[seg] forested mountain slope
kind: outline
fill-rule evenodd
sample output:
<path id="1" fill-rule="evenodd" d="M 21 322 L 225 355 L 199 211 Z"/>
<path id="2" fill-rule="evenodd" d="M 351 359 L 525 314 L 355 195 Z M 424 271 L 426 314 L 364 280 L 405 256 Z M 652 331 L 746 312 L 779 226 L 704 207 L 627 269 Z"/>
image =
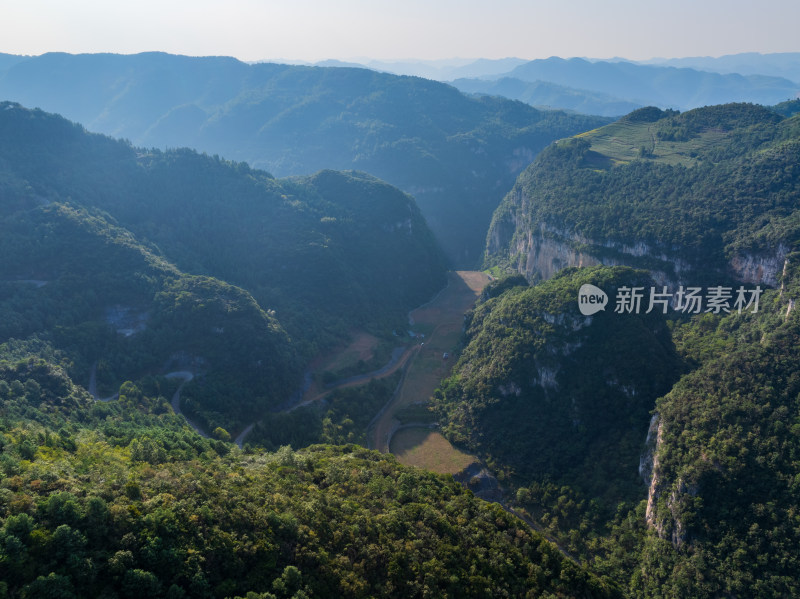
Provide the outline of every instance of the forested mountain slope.
<path id="1" fill-rule="evenodd" d="M 541 154 L 520 177 L 495 214 L 487 241 L 487 262 L 508 264 L 531 279 L 546 278 L 566 265 L 623 264 L 650 269 L 659 282 L 717 283 L 732 279 L 775 286 L 786 255 L 800 230 L 800 165 L 797 158 L 800 147 L 800 119 L 796 116 L 786 118 L 761 106 L 734 104 L 697 109 L 681 114 L 648 108 L 633 112 L 616 123 L 554 144 Z"/>
<path id="2" fill-rule="evenodd" d="M 620 287 L 653 284 L 645 272 L 622 267 L 586 269 L 566 269 L 548 281 L 532 287 L 517 286 L 496 295 L 491 286 L 486 300 L 478 305 L 466 321 L 465 346 L 452 377 L 444 382 L 437 394 L 437 405 L 446 422 L 442 429 L 453 440 L 480 452 L 494 466 L 522 484 L 547 479 L 559 485 L 567 484 L 593 497 L 604 497 L 606 508 L 640 493 L 636 468 L 655 399 L 668 391 L 679 376 L 681 366 L 661 311 L 620 316 L 610 309 L 588 317 L 578 311 L 578 291 L 583 284 L 592 283 L 613 296 Z"/>
<path id="3" fill-rule="evenodd" d="M 352 446 L 242 453 L 217 429 L 214 439 L 202 439 L 171 409 L 169 399 L 180 389 L 194 415 L 209 432 L 218 425 L 233 430 L 283 403 L 299 386 L 303 364 L 319 349 L 343 337 L 353 325 L 379 330 L 405 325 L 408 309 L 430 297 L 443 284 L 443 257 L 412 197 L 366 174 L 323 171 L 309 177 L 277 180 L 263 171 L 189 151 L 147 151 L 84 130 L 60 117 L 8 103 L 0 105 L 0 321 L 0 595 L 11 597 L 241 597 L 282 598 L 400 596 L 616 597 L 612 587 L 562 555 L 552 544 L 500 508 L 480 501 L 450 478 L 402 467 L 392 458 Z M 195 374 L 190 384 L 162 375 L 183 369 Z M 94 378 L 100 400 L 86 392 Z"/>
<path id="4" fill-rule="evenodd" d="M 72 375 L 80 381 L 96 360 L 100 390 L 113 392 L 124 379 L 186 368 L 207 374 L 206 381 L 195 381 L 189 389 L 213 423 L 229 426 L 286 400 L 301 384 L 301 366 L 321 349 L 344 338 L 354 325 L 382 332 L 404 324 L 407 311 L 430 297 L 444 282 L 443 257 L 412 198 L 369 175 L 324 171 L 308 178 L 278 181 L 260 170 L 183 150 L 167 152 L 143 151 L 103 136 L 86 133 L 82 128 L 56 116 L 8 103 L 0 105 L 0 183 L 3 305 L 2 340 L 42 335 L 69 353 Z"/>
<path id="5" fill-rule="evenodd" d="M 404 77 L 362 69 L 261 64 L 249 65 L 227 57 L 196 58 L 154 53 L 127 56 L 48 54 L 19 61 L 0 73 L 0 98 L 62 114 L 94 131 L 125 138 L 142 147 L 189 147 L 264 168 L 278 176 L 308 174 L 324 169 L 357 169 L 377 176 L 413 195 L 450 259 L 457 265 L 474 266 L 480 259 L 482 241 L 493 211 L 520 171 L 551 141 L 605 124 L 605 119 L 538 110 L 521 103 L 498 98 L 470 99 L 449 85 L 414 77 Z"/>
<path id="6" fill-rule="evenodd" d="M 798 252 L 789 254 L 779 290 L 769 290 L 761 299 L 759 310 L 687 316 L 676 313 L 617 313 L 610 309 L 585 317 L 578 310 L 578 289 L 590 282 L 614 297 L 621 285 L 653 285 L 643 273 L 619 267 L 570 268 L 537 285 L 492 288 L 468 321 L 464 350 L 451 376 L 435 394 L 445 434 L 456 443 L 485 458 L 513 493 L 517 505 L 595 572 L 612 577 L 632 597 L 794 596 L 797 592 L 797 546 L 800 536 L 798 481 L 800 477 L 800 355 Z"/>
<path id="7" fill-rule="evenodd" d="M 6 597 L 232 598 L 419 597 L 616 597 L 609 586 L 562 556 L 552 544 L 495 505 L 478 500 L 451 479 L 401 466 L 392 458 L 351 445 L 339 448 L 316 446 L 299 453 L 286 446 L 274 454 L 244 454 L 227 443 L 203 439 L 186 428 L 181 418 L 172 414 L 165 396 L 174 390 L 167 381 L 151 380 L 141 387 L 127 382 L 117 402 L 95 402 L 57 365 L 66 358 L 60 352 L 17 344 L 0 348 L 0 407 L 0 593 Z M 47 354 L 47 362 L 30 354 L 30 350 Z"/>
<path id="8" fill-rule="evenodd" d="M 633 597 L 796 596 L 800 454 L 798 431 L 800 366 L 798 317 L 800 246 L 800 123 L 788 103 L 778 113 L 749 104 L 711 107 L 680 114 L 645 108 L 611 125 L 554 145 L 535 161 L 497 212 L 489 238 L 489 257 L 540 282 L 529 289 L 522 277 L 496 283 L 469 321 L 459 362 L 436 396 L 448 437 L 488 459 L 515 493 L 518 505 L 596 572 L 610 576 Z M 646 313 L 651 287 L 660 292 L 663 284 L 672 295 L 682 286 L 699 286 L 705 296 L 712 286 L 763 287 L 758 308 L 684 310 L 678 303 Z M 579 310 L 578 289 L 585 283 L 595 284 L 610 296 L 607 309 L 585 317 Z M 614 305 L 622 284 L 645 289 L 641 309 L 628 314 Z M 651 275 L 614 266 L 565 267 L 600 263 L 638 265 Z"/>
<path id="9" fill-rule="evenodd" d="M 799 253 L 790 253 L 780 289 L 769 293 L 759 314 L 732 314 L 723 318 L 696 318 L 676 329 L 676 340 L 690 365 L 700 365 L 657 402 L 642 473 L 648 486 L 647 503 L 639 508 L 647 526 L 639 558 L 630 581 L 631 596 L 662 597 L 678 594 L 696 597 L 796 596 L 800 592 L 797 577 L 800 561 L 796 548 L 800 542 L 800 401 L 800 314 L 795 307 L 800 300 Z"/>
<path id="10" fill-rule="evenodd" d="M 249 293 L 213 278 L 186 275 L 139 243 L 130 233 L 74 205 L 53 203 L 48 206 L 6 216 L 1 222 L 3 261 L 0 303 L 3 315 L 0 340 L 42 339 L 63 350 L 69 361 L 64 366 L 87 388 L 93 371 L 98 394 L 111 397 L 125 380 L 190 368 L 203 376 L 202 387 L 214 388 L 215 395 L 205 394 L 196 411 L 217 413 L 209 420 L 201 415 L 201 422 L 229 427 L 280 402 L 298 384 L 303 360 L 278 320 L 260 308 Z M 20 280 L 21 272 L 38 278 Z"/>

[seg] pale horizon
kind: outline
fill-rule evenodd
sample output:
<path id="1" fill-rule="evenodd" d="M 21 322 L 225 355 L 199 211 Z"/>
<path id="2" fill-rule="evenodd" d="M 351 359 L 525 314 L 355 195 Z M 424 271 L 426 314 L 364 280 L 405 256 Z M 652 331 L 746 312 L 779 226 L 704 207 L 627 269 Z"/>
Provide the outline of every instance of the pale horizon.
<path id="1" fill-rule="evenodd" d="M 796 28 L 800 18 L 800 4 L 793 0 L 767 0 L 757 5 L 740 0 L 693 2 L 677 0 L 667 5 L 628 0 L 610 0 L 601 6 L 591 0 L 568 2 L 497 0 L 488 8 L 476 1 L 439 1 L 434 4 L 413 0 L 400 4 L 358 0 L 343 0 L 335 5 L 318 0 L 297 1 L 292 3 L 237 0 L 222 3 L 211 0 L 141 0 L 136 3 L 83 0 L 67 3 L 56 0 L 30 0 L 24 3 L 3 3 L 0 7 L 0 53 L 36 56 L 47 52 L 132 54 L 155 51 L 191 56 L 230 56 L 246 62 L 271 61 L 318 62 L 324 60 L 362 62 L 365 57 L 382 62 L 453 60 L 463 56 L 492 59 L 515 57 L 527 60 L 552 57 L 624 58 L 635 62 L 660 58 L 712 57 L 751 52 L 766 54 L 800 51 Z"/>
<path id="2" fill-rule="evenodd" d="M 457 63 L 470 64 L 478 60 L 496 60 L 515 59 L 528 61 L 558 58 L 569 60 L 576 58 L 591 61 L 614 61 L 647 62 L 651 61 L 700 58 L 715 59 L 730 56 L 749 54 L 771 55 L 786 54 L 800 54 L 800 50 L 783 52 L 768 52 L 746 51 L 714 55 L 658 56 L 643 58 L 633 58 L 625 56 L 578 56 L 554 55 L 530 57 L 520 56 L 504 56 L 497 58 L 489 58 L 485 56 L 477 56 L 466 58 L 460 56 L 427 58 L 419 57 L 398 57 L 379 58 L 367 56 L 355 57 L 325 57 L 313 59 L 278 57 L 270 57 L 258 59 L 246 59 L 228 54 L 213 53 L 209 54 L 193 54 L 154 49 L 126 52 L 110 50 L 100 50 L 89 52 L 71 52 L 63 50 L 50 50 L 38 53 L 22 53 L 7 51 L 0 47 L 0 54 L 19 56 L 31 58 L 56 53 L 73 55 L 90 54 L 110 54 L 124 56 L 133 56 L 138 54 L 159 53 L 196 58 L 206 58 L 211 57 L 232 58 L 248 64 L 265 63 L 302 63 L 313 64 L 329 61 L 366 64 L 370 62 L 390 63 L 439 63 L 446 65 Z"/>

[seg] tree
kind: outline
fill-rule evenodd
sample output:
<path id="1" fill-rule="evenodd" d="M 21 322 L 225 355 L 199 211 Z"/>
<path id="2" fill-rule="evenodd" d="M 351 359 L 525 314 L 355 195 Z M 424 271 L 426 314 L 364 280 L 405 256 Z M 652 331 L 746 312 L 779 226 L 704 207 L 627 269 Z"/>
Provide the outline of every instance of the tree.
<path id="1" fill-rule="evenodd" d="M 213 435 L 214 437 L 222 441 L 230 441 L 231 437 L 227 430 L 221 427 L 214 428 Z"/>

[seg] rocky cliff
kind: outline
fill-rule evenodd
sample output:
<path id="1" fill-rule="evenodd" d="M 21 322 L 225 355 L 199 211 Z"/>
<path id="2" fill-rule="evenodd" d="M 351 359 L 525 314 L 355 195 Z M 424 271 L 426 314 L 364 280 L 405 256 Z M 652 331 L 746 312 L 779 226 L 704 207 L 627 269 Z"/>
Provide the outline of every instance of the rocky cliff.
<path id="1" fill-rule="evenodd" d="M 593 239 L 567 228 L 553 226 L 544 221 L 533 222 L 525 216 L 527 207 L 533 200 L 516 187 L 512 193 L 517 207 L 492 223 L 487 240 L 487 257 L 490 262 L 502 262 L 526 277 L 530 281 L 549 279 L 563 268 L 601 265 L 612 266 L 627 266 L 649 269 L 656 284 L 672 287 L 697 283 L 698 270 L 704 269 L 708 264 L 705 256 L 697 255 L 694 260 L 687 259 L 677 246 L 665 248 L 656 243 L 645 241 L 623 242 L 610 239 Z M 772 248 L 738 252 L 716 266 L 720 282 L 731 279 L 747 284 L 775 287 L 779 284 L 780 275 L 789 247 L 782 241 Z"/>
<path id="2" fill-rule="evenodd" d="M 486 264 L 502 264 L 524 275 L 528 280 L 547 279 L 563 268 L 572 266 L 625 265 L 649 270 L 658 285 L 706 285 L 739 283 L 776 287 L 792 243 L 800 234 L 800 211 L 796 202 L 800 194 L 800 117 L 783 118 L 765 108 L 748 105 L 730 105 L 700 109 L 680 115 L 653 110 L 640 117 L 634 113 L 612 125 L 553 144 L 524 171 L 496 211 L 487 236 Z M 647 142 L 647 152 L 633 153 L 629 150 Z"/>

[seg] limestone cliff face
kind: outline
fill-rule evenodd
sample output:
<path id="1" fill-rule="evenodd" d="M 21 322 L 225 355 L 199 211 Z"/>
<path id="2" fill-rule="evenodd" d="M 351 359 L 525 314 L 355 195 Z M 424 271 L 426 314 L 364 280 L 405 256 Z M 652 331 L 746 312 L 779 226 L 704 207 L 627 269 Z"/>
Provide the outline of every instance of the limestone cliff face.
<path id="1" fill-rule="evenodd" d="M 578 267 L 599 265 L 616 266 L 623 265 L 648 268 L 657 284 L 672 284 L 683 282 L 682 274 L 692 269 L 686 261 L 657 250 L 646 243 L 640 242 L 631 245 L 604 240 L 593 240 L 565 229 L 556 227 L 543 222 L 531 223 L 518 215 L 525 214 L 524 201 L 520 192 L 516 192 L 523 204 L 521 208 L 495 221 L 490 229 L 487 245 L 487 254 L 490 258 L 505 256 L 517 271 L 531 281 L 550 278 L 563 268 L 574 266 Z"/>
<path id="2" fill-rule="evenodd" d="M 664 478 L 659 461 L 659 452 L 663 446 L 664 423 L 658 414 L 653 414 L 646 440 L 646 449 L 640 460 L 639 473 L 648 486 L 648 496 L 645 517 L 647 526 L 655 531 L 659 538 L 669 540 L 676 549 L 687 542 L 688 534 L 682 516 L 684 504 L 698 493 L 697 485 L 686 483 L 680 476 L 674 483 Z M 658 502 L 666 492 L 664 502 Z"/>
<path id="3" fill-rule="evenodd" d="M 656 523 L 656 503 L 662 491 L 662 480 L 659 465 L 658 451 L 663 439 L 663 423 L 658 414 L 654 414 L 651 421 L 646 440 L 646 449 L 640 460 L 639 474 L 648 486 L 648 498 L 646 510 L 646 521 L 649 527 L 655 527 L 661 536 L 662 531 Z"/>
<path id="4" fill-rule="evenodd" d="M 491 226 L 487 240 L 487 256 L 490 260 L 499 258 L 507 260 L 518 272 L 530 280 L 548 279 L 562 268 L 600 265 L 615 266 L 622 265 L 648 269 L 657 284 L 671 286 L 696 283 L 692 276 L 696 269 L 707 266 L 707 256 L 698 256 L 690 263 L 685 257 L 679 256 L 680 247 L 661 247 L 643 240 L 625 243 L 606 239 L 591 239 L 576 233 L 570 229 L 531 219 L 530 200 L 517 186 L 509 197 L 503 211 L 497 215 Z M 731 276 L 743 283 L 777 286 L 788 250 L 787 246 L 780 244 L 770 252 L 738 252 L 727 263 L 727 273 L 719 273 Z"/>
<path id="5" fill-rule="evenodd" d="M 552 277 L 558 270 L 570 266 L 592 266 L 600 264 L 601 260 L 590 254 L 576 249 L 574 244 L 569 242 L 569 238 L 561 235 L 559 231 L 541 225 L 536 231 L 532 230 L 525 231 L 518 237 L 513 245 L 512 255 L 517 256 L 517 269 L 529 279 L 539 278 L 544 279 Z M 584 240 L 576 235 L 571 241 L 582 244 Z"/>
<path id="6" fill-rule="evenodd" d="M 741 281 L 752 284 L 766 284 L 772 287 L 778 286 L 779 280 L 779 274 L 785 271 L 784 267 L 789 249 L 785 244 L 779 244 L 772 254 L 741 253 L 734 256 L 730 262 L 730 267 Z"/>

